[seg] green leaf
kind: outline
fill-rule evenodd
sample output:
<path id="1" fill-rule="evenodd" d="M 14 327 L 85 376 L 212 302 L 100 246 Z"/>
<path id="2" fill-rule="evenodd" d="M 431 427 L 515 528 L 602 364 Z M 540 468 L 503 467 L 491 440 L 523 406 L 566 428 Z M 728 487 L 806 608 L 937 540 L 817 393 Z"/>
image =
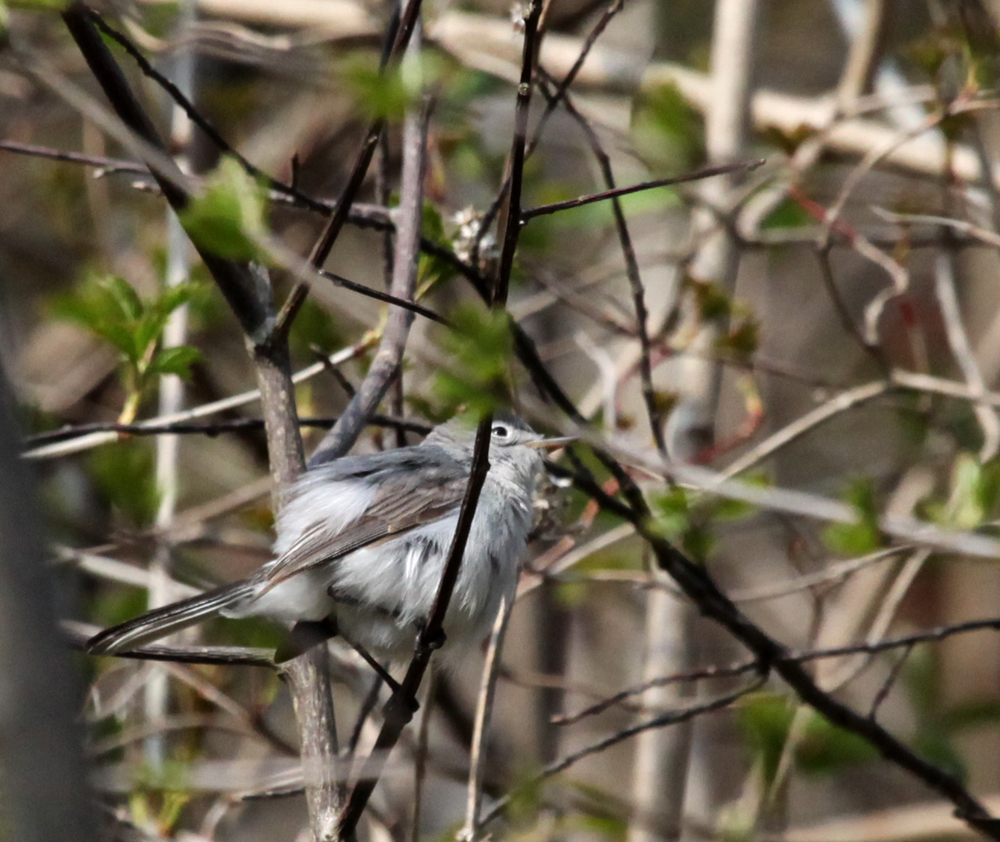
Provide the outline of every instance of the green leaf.
<path id="1" fill-rule="evenodd" d="M 957 529 L 970 530 L 980 527 L 994 512 L 1000 492 L 1000 465 L 995 461 L 982 465 L 974 455 L 967 453 L 958 453 L 952 468 L 950 493 L 946 503 L 929 503 L 926 508 L 930 516 L 943 524 Z"/>
<path id="2" fill-rule="evenodd" d="M 435 391 L 445 403 L 455 408 L 464 405 L 473 415 L 482 415 L 510 404 L 512 371 L 511 362 L 513 346 L 508 313 L 501 311 L 496 312 L 478 307 L 460 306 L 449 315 L 452 327 L 440 334 L 440 343 L 449 358 L 449 363 L 439 371 L 435 384 Z"/>
<path id="3" fill-rule="evenodd" d="M 436 285 L 446 278 L 452 277 L 455 273 L 454 267 L 441 256 L 429 254 L 422 252 L 418 259 L 418 285 L 423 290 Z M 422 209 L 421 233 L 425 237 L 452 250 L 454 244 L 446 228 L 445 221 L 437 207 L 430 200 L 425 200 Z"/>
<path id="4" fill-rule="evenodd" d="M 674 487 L 664 493 L 653 496 L 651 501 L 654 515 L 656 528 L 667 538 L 675 539 L 685 531 L 690 525 L 691 506 L 689 496 L 689 492 L 679 487 Z"/>
<path id="5" fill-rule="evenodd" d="M 517 772 L 514 785 L 510 790 L 507 812 L 510 822 L 515 827 L 522 827 L 534 825 L 537 821 L 538 812 L 542 806 L 542 801 L 544 781 L 538 779 L 537 770 L 525 767 Z"/>
<path id="6" fill-rule="evenodd" d="M 772 781 L 776 772 L 794 715 L 794 708 L 787 698 L 774 693 L 763 692 L 748 695 L 737 703 L 737 722 L 753 752 L 761 756 L 766 781 Z"/>
<path id="7" fill-rule="evenodd" d="M 880 533 L 864 521 L 852 524 L 833 524 L 826 529 L 823 534 L 823 542 L 831 551 L 846 556 L 859 556 L 872 552 L 880 546 Z"/>
<path id="8" fill-rule="evenodd" d="M 937 29 L 912 41 L 904 48 L 904 54 L 912 63 L 916 65 L 932 78 L 937 76 L 941 67 L 949 55 L 955 54 L 957 46 L 953 37 L 945 34 L 942 30 Z"/>
<path id="9" fill-rule="evenodd" d="M 112 276 L 91 276 L 73 292 L 55 297 L 51 303 L 51 311 L 54 317 L 76 322 L 110 343 L 129 361 L 136 361 L 142 353 L 134 337 L 137 322 L 143 311 L 143 304 L 131 286 L 122 279 Z"/>
<path id="10" fill-rule="evenodd" d="M 690 276 L 686 276 L 683 282 L 685 289 L 693 293 L 701 319 L 705 321 L 723 321 L 729 319 L 733 312 L 733 302 L 731 296 L 717 283 L 697 280 Z"/>
<path id="11" fill-rule="evenodd" d="M 149 303 L 135 331 L 135 341 L 141 359 L 147 361 L 149 353 L 160 338 L 172 312 L 190 301 L 200 289 L 200 285 L 192 283 L 185 283 L 165 289 L 159 298 Z M 149 370 L 144 368 L 143 374 Z"/>
<path id="12" fill-rule="evenodd" d="M 158 351 L 147 371 L 152 374 L 173 374 L 188 380 L 190 376 L 190 366 L 201 359 L 201 352 L 196 348 L 189 346 L 177 346 Z"/>
<path id="13" fill-rule="evenodd" d="M 755 752 L 761 755 L 767 780 L 772 781 L 785 748 L 793 721 L 797 715 L 808 717 L 800 740 L 795 748 L 795 767 L 802 772 L 816 774 L 834 772 L 846 765 L 870 762 L 878 758 L 878 752 L 868 741 L 831 723 L 814 711 L 802 708 L 790 697 L 767 692 L 750 695 L 739 704 L 737 721 Z"/>
<path id="14" fill-rule="evenodd" d="M 429 200 L 425 200 L 422 207 L 421 235 L 437 243 L 448 245 L 449 241 L 446 234 L 444 220 L 438 208 Z"/>
<path id="15" fill-rule="evenodd" d="M 863 555 L 879 548 L 882 544 L 882 536 L 878 523 L 877 505 L 873 486 L 870 481 L 862 479 L 852 482 L 845 493 L 845 500 L 857 510 L 858 519 L 854 523 L 830 525 L 823 533 L 823 541 L 832 551 L 849 556 Z"/>
<path id="16" fill-rule="evenodd" d="M 623 840 L 627 839 L 629 824 L 625 818 L 608 815 L 583 814 L 575 817 L 566 819 L 566 823 L 570 829 L 578 828 L 590 838 L 598 837 L 610 840 Z"/>
<path id="17" fill-rule="evenodd" d="M 814 224 L 816 220 L 802 207 L 801 203 L 789 198 L 785 198 L 778 204 L 764 220 L 761 225 L 762 229 L 767 230 L 796 228 Z"/>
<path id="18" fill-rule="evenodd" d="M 192 200 L 180 214 L 181 222 L 188 233 L 197 244 L 219 257 L 241 261 L 260 259 L 262 252 L 256 241 L 266 235 L 265 212 L 265 190 L 251 178 L 236 159 L 226 155 L 208 178 L 203 192 Z"/>
<path id="19" fill-rule="evenodd" d="M 305 302 L 292 324 L 289 335 L 289 342 L 292 352 L 296 356 L 308 357 L 312 362 L 315 358 L 314 347 L 325 351 L 342 346 L 346 341 L 338 328 L 334 315 L 310 297 Z"/>
<path id="20" fill-rule="evenodd" d="M 713 518 L 720 521 L 737 521 L 744 520 L 754 515 L 757 511 L 757 506 L 742 500 L 719 498 L 713 505 L 712 512 Z"/>
<path id="21" fill-rule="evenodd" d="M 125 403 L 119 417 L 124 423 L 133 420 L 138 410 L 150 373 L 174 373 L 187 377 L 189 364 L 197 357 L 197 352 L 190 348 L 157 355 L 155 350 L 171 312 L 192 298 L 203 286 L 190 283 L 166 290 L 157 298 L 144 301 L 124 279 L 111 276 L 92 276 L 71 293 L 59 297 L 51 303 L 54 315 L 80 323 L 97 336 L 108 342 L 120 352 L 122 363 L 118 373 L 126 392 Z"/>
<path id="22" fill-rule="evenodd" d="M 91 475 L 99 489 L 117 511 L 134 527 L 140 528 L 152 523 L 159 501 L 159 495 L 156 487 L 152 443 L 147 440 L 133 439 L 112 447 L 98 448 L 91 452 L 88 461 Z"/>
<path id="23" fill-rule="evenodd" d="M 956 457 L 952 472 L 952 487 L 951 496 L 947 506 L 950 515 L 949 520 L 958 529 L 973 529 L 981 523 L 985 514 L 983 494 L 979 493 L 983 490 L 983 468 L 972 455 L 967 453 L 960 453 Z"/>
<path id="24" fill-rule="evenodd" d="M 127 326 L 108 322 L 96 325 L 92 329 L 94 333 L 114 346 L 129 363 L 136 363 L 142 355 L 141 349 L 137 343 L 135 335 Z"/>
<path id="25" fill-rule="evenodd" d="M 160 2 L 144 4 L 142 11 L 141 24 L 146 32 L 157 38 L 167 39 L 176 31 L 178 24 L 178 19 L 181 13 L 181 5 L 179 0 L 160 0 Z"/>
<path id="26" fill-rule="evenodd" d="M 161 316 L 153 310 L 147 313 L 144 317 L 136 326 L 133 336 L 137 351 L 137 357 L 140 362 L 140 368 L 144 369 L 147 364 L 153 347 L 159 340 L 165 326 L 166 318 Z"/>
<path id="27" fill-rule="evenodd" d="M 693 494 L 678 486 L 652 498 L 653 518 L 652 527 L 669 540 L 679 545 L 692 557 L 698 561 L 705 561 L 715 541 L 707 525 L 712 513 L 712 504 L 695 506 Z"/>
<path id="28" fill-rule="evenodd" d="M 797 766 L 804 772 L 816 774 L 835 772 L 847 765 L 871 762 L 878 758 L 878 751 L 863 737 L 834 725 L 814 711 L 808 711 L 809 721 L 806 727 L 804 736 L 796 751 Z"/>
<path id="29" fill-rule="evenodd" d="M 776 127 L 766 127 L 760 133 L 763 140 L 778 148 L 788 156 L 792 156 L 805 141 L 810 139 L 818 133 L 815 127 L 803 125 L 799 125 L 795 129 L 787 130 Z M 782 209 L 784 202 L 775 210 L 779 217 L 785 217 Z M 792 227 L 789 225 L 779 224 L 770 227 Z M 792 220 L 785 218 L 784 222 L 792 222 Z M 764 227 L 769 227 L 765 221 Z"/>
<path id="30" fill-rule="evenodd" d="M 704 160 L 705 154 L 703 121 L 698 111 L 689 104 L 675 85 L 663 84 L 642 92 L 633 112 L 632 131 L 635 145 L 649 162 L 668 172 L 679 172 L 689 169 Z"/>
<path id="31" fill-rule="evenodd" d="M 377 64 L 369 62 L 352 62 L 343 75 L 345 86 L 353 95 L 358 105 L 370 119 L 384 119 L 395 122 L 401 121 L 409 104 L 412 100 L 412 94 L 405 85 L 399 67 L 381 70 Z"/>
<path id="32" fill-rule="evenodd" d="M 697 562 L 704 562 L 708 557 L 715 543 L 715 539 L 708 527 L 700 525 L 694 525 L 685 532 L 681 541 L 681 546 L 688 556 Z"/>
<path id="33" fill-rule="evenodd" d="M 202 284 L 188 281 L 166 288 L 161 296 L 155 303 L 156 310 L 165 316 L 169 316 L 175 310 L 192 301 L 200 295 L 204 288 Z"/>
<path id="34" fill-rule="evenodd" d="M 109 276 L 102 282 L 109 295 L 109 301 L 117 310 L 116 316 L 124 324 L 134 323 L 141 319 L 145 310 L 144 305 L 135 289 L 125 280 L 116 276 Z"/>

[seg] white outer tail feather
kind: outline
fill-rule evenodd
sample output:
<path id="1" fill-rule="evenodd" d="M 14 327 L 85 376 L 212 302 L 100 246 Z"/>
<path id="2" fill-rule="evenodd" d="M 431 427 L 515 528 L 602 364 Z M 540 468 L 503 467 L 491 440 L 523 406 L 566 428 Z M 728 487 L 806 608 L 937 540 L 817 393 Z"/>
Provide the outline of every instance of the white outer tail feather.
<path id="1" fill-rule="evenodd" d="M 132 650 L 193 625 L 253 595 L 256 588 L 247 580 L 216 588 L 200 595 L 173 603 L 101 632 L 87 641 L 86 649 L 93 654 L 113 654 Z"/>

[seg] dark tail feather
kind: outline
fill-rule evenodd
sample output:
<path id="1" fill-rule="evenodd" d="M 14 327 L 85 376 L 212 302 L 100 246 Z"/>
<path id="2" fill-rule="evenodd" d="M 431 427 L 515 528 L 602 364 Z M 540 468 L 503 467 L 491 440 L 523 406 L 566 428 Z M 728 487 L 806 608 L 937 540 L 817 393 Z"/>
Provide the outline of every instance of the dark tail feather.
<path id="1" fill-rule="evenodd" d="M 222 586 L 193 597 L 176 602 L 148 612 L 131 620 L 103 631 L 88 640 L 86 647 L 92 654 L 111 654 L 134 649 L 197 623 L 253 594 L 255 588 L 245 580 L 228 585 Z"/>

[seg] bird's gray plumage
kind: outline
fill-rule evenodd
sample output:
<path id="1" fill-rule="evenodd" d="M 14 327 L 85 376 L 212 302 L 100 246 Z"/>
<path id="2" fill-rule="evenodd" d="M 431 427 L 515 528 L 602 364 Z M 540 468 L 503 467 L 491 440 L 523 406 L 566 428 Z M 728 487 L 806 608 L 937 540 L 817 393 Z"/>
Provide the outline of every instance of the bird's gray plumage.
<path id="1" fill-rule="evenodd" d="M 135 648 L 216 613 L 234 617 L 263 615 L 294 623 L 334 617 L 345 636 L 377 655 L 396 659 L 411 653 L 418 627 L 433 606 L 470 472 L 475 431 L 457 419 L 434 428 L 421 445 L 335 460 L 307 471 L 288 491 L 276 521 L 275 558 L 251 578 L 154 611 L 95 636 L 88 644 L 90 651 L 110 653 Z M 512 595 L 531 526 L 534 479 L 543 464 L 539 451 L 527 445 L 542 438 L 517 418 L 498 415 L 492 426 L 490 464 L 445 622 L 448 641 L 478 642 L 488 631 L 503 595 Z"/>

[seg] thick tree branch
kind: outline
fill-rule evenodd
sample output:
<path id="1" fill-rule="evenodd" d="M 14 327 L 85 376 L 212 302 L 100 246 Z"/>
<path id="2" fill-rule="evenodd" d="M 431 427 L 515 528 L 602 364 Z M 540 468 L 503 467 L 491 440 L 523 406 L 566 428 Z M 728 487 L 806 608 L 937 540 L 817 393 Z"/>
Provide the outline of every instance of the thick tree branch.
<path id="1" fill-rule="evenodd" d="M 92 72 L 118 116 L 127 127 L 153 148 L 165 152 L 166 147 L 144 110 L 134 96 L 124 76 L 94 25 L 89 7 L 76 0 L 63 13 L 63 19 Z M 219 258 L 193 236 L 193 243 L 250 340 L 256 343 L 262 342 L 270 332 L 274 317 L 258 283 L 247 264 Z M 182 211 L 189 202 L 191 192 L 183 187 L 188 181 L 181 171 L 168 159 L 173 171 L 165 173 L 161 171 L 164 161 L 146 162 L 165 197 L 175 211 Z"/>
<path id="2" fill-rule="evenodd" d="M 50 571 L 46 568 L 29 474 L 20 457 L 12 410 L 14 405 L 4 377 L 0 372 L 0 510 L 0 660 L 0 743 L 3 747 L 3 835 L 27 842 L 89 842 L 98 838 L 81 751 L 82 735 L 78 728 L 78 693 L 68 654 L 62 646 L 57 629 Z"/>

